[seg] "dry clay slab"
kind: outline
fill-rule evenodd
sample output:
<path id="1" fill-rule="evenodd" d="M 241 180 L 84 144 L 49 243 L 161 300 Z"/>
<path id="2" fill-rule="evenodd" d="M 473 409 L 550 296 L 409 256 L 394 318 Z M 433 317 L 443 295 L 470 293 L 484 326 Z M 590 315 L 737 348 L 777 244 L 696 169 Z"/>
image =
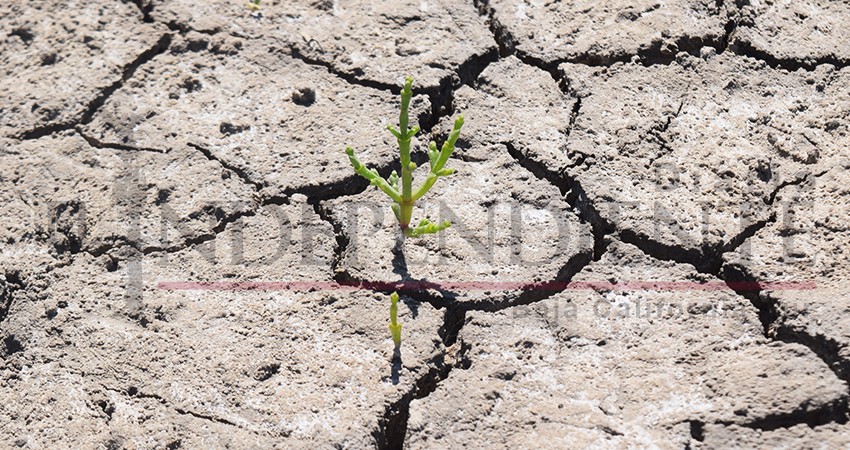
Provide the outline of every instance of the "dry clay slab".
<path id="1" fill-rule="evenodd" d="M 405 330 L 400 363 L 391 363 L 393 346 L 387 326 L 389 302 L 385 295 L 321 290 L 311 292 L 263 288 L 255 282 L 300 280 L 322 286 L 329 281 L 333 238 L 317 243 L 308 263 L 296 244 L 281 252 L 275 245 L 262 245 L 280 226 L 279 215 L 301 216 L 298 204 L 262 208 L 239 227 L 230 226 L 211 241 L 173 252 L 141 255 L 127 246 L 116 267 L 104 256 L 80 255 L 69 265 L 32 279 L 16 298 L 3 325 L 6 352 L 3 357 L 0 412 L 4 425 L 0 437 L 3 447 L 42 448 L 56 446 L 206 447 L 263 448 L 372 447 L 387 408 L 415 389 L 417 382 L 441 363 L 443 348 L 437 333 L 443 319 L 434 308 L 405 299 L 398 311 Z M 288 228 L 297 243 L 316 217 L 292 221 Z M 205 288 L 186 288 L 186 284 L 209 281 Z"/>
<path id="2" fill-rule="evenodd" d="M 256 40 L 278 39 L 297 56 L 309 62 L 327 66 L 344 77 L 364 83 L 394 89 L 402 83 L 405 76 L 414 75 L 417 79 L 416 89 L 435 93 L 440 89 L 458 82 L 471 64 L 496 58 L 496 46 L 485 20 L 470 2 L 454 2 L 443 0 L 413 1 L 409 0 L 381 3 L 359 0 L 331 1 L 262 1 L 260 12 L 252 15 L 243 3 L 222 0 L 208 1 L 201 4 L 187 0 L 153 0 L 148 2 L 152 8 L 151 14 L 154 19 L 174 24 L 179 28 L 208 32 L 222 31 Z"/>
<path id="3" fill-rule="evenodd" d="M 630 446 L 668 448 L 697 447 L 701 424 L 714 423 L 760 428 L 802 412 L 829 418 L 843 415 L 848 389 L 811 350 L 801 345 L 766 341 L 756 309 L 717 278 L 697 273 L 692 266 L 656 260 L 642 254 L 635 246 L 614 242 L 600 261 L 592 263 L 574 279 L 581 286 L 532 305 L 514 307 L 494 313 L 470 312 L 458 338 L 468 348 L 466 365 L 452 371 L 430 396 L 411 402 L 406 442 L 408 448 L 450 447 L 474 441 L 479 447 L 508 447 L 530 443 L 533 447 L 580 448 L 596 445 L 620 448 Z"/>
<path id="4" fill-rule="evenodd" d="M 291 58 L 285 49 L 267 41 L 239 40 L 241 49 L 230 55 L 220 55 L 213 45 L 217 38 L 238 39 L 225 35 L 210 36 L 198 33 L 187 33 L 186 38 L 176 39 L 168 52 L 158 56 L 139 70 L 132 82 L 115 92 L 84 131 L 95 139 L 107 143 L 164 150 L 190 146 L 230 168 L 247 182 L 255 185 L 265 198 L 284 197 L 297 191 L 317 195 L 337 194 L 358 181 L 342 151 L 347 145 L 354 145 L 365 160 L 384 166 L 393 160 L 392 137 L 385 129 L 386 124 L 397 120 L 399 100 L 390 92 L 352 85 L 320 68 Z M 431 108 L 423 95 L 414 99 L 412 117 L 425 116 Z"/>
<path id="5" fill-rule="evenodd" d="M 631 1 L 619 0 L 600 2 L 589 0 L 562 2 L 491 0 L 482 2 L 484 10 L 491 15 L 496 34 L 505 45 L 515 48 L 520 55 L 551 65 L 566 61 L 606 64 L 616 61 L 628 61 L 634 57 L 659 56 L 670 58 L 680 51 L 689 51 L 705 45 L 719 46 L 725 33 L 725 25 L 729 22 L 728 13 L 722 2 L 710 0 L 677 0 L 661 2 L 650 0 Z"/>
<path id="6" fill-rule="evenodd" d="M 610 68 L 593 68 L 577 65 L 560 66 L 572 91 L 583 101 L 569 138 L 566 173 L 579 183 L 589 208 L 594 208 L 601 219 L 627 239 L 656 254 L 695 264 L 702 269 L 716 270 L 720 255 L 740 244 L 746 236 L 772 216 L 770 204 L 781 186 L 798 181 L 821 167 L 829 167 L 847 142 L 846 125 L 841 125 L 841 97 L 833 94 L 835 71 L 828 66 L 811 73 L 774 70 L 755 60 L 725 55 L 711 56 L 710 51 L 704 60 L 686 55 L 670 66 L 616 65 Z"/>
<path id="7" fill-rule="evenodd" d="M 850 32 L 845 25 L 850 18 L 850 4 L 842 1 L 808 0 L 799 1 L 782 0 L 767 2 L 753 2 L 743 7 L 730 46 L 738 51 L 757 56 L 769 62 L 791 68 L 810 67 L 825 63 L 837 65 L 846 65 L 850 60 Z"/>
<path id="8" fill-rule="evenodd" d="M 820 349 L 835 371 L 845 380 L 850 376 L 850 320 L 847 313 L 850 308 L 850 288 L 846 285 L 850 274 L 850 209 L 847 199 L 850 194 L 849 160 L 845 160 L 828 171 L 811 176 L 798 186 L 790 186 L 780 191 L 775 202 L 776 220 L 760 230 L 734 253 L 727 255 L 724 270 L 732 276 L 764 283 L 757 301 L 772 309 L 776 320 L 769 331 L 782 339 L 806 342 Z"/>
<path id="9" fill-rule="evenodd" d="M 4 243 L 0 254 L 7 269 L 35 263 L 29 257 L 71 255 L 82 251 L 101 254 L 116 246 L 129 244 L 143 251 L 182 247 L 188 241 L 210 238 L 228 220 L 254 210 L 257 204 L 254 187 L 244 183 L 233 173 L 194 149 L 182 147 L 167 153 L 132 151 L 93 147 L 75 132 L 69 131 L 38 139 L 22 141 L 5 140 L 0 149 L 0 195 L 3 199 L 0 238 Z"/>
<path id="10" fill-rule="evenodd" d="M 141 12 L 132 2 L 94 1 L 77 2 L 71 8 L 66 2 L 54 0 L 9 0 L 0 5 L 3 36 L 0 46 L 0 96 L 3 100 L 0 110 L 0 136 L 25 137 L 31 135 L 49 134 L 52 129 L 70 128 L 91 114 L 93 108 L 131 73 L 135 66 L 162 49 L 169 39 L 163 27 L 143 22 Z"/>

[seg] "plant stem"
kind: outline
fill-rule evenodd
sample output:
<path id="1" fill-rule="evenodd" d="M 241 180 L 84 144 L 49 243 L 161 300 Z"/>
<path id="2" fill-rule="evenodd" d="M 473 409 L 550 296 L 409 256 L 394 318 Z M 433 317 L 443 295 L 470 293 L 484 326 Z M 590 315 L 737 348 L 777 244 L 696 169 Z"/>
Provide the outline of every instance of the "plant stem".
<path id="1" fill-rule="evenodd" d="M 396 351 L 400 348 L 401 340 L 401 330 L 402 326 L 397 321 L 398 302 L 399 298 L 398 294 L 395 292 L 393 292 L 390 297 L 391 301 L 390 312 L 390 322 L 389 327 L 395 346 Z"/>
<path id="2" fill-rule="evenodd" d="M 412 188 L 412 175 L 413 167 L 410 160 L 410 146 L 412 137 L 414 133 L 410 133 L 408 129 L 409 119 L 409 106 L 412 95 L 412 77 L 407 77 L 401 95 L 402 99 L 401 104 L 401 109 L 399 117 L 399 135 L 398 142 L 400 150 L 401 170 L 401 177 L 402 187 L 399 218 L 400 226 L 406 235 L 412 216 L 413 207 Z"/>

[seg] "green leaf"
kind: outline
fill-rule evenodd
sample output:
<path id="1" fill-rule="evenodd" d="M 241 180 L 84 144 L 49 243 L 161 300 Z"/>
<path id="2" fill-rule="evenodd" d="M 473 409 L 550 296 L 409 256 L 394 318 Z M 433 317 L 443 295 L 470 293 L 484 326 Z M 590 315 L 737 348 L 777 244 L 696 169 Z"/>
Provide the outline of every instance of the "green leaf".
<path id="1" fill-rule="evenodd" d="M 367 168 L 358 160 L 351 147 L 347 147 L 345 151 L 356 173 L 361 176 L 380 189 L 392 199 L 397 202 L 401 202 L 402 199 L 400 194 L 381 177 L 376 170 Z"/>
<path id="2" fill-rule="evenodd" d="M 453 152 L 454 151 L 456 142 L 459 137 L 464 120 L 463 115 L 459 115 L 455 121 L 453 129 L 448 138 L 444 143 L 441 149 L 438 161 L 435 165 L 436 170 L 441 170 Z"/>
<path id="3" fill-rule="evenodd" d="M 413 137 L 420 131 L 420 127 L 418 125 L 411 128 L 406 137 L 409 139 Z"/>
<path id="4" fill-rule="evenodd" d="M 418 225 L 414 228 L 410 228 L 406 230 L 405 235 L 412 237 L 418 237 L 424 234 L 434 234 L 450 227 L 451 225 L 450 221 L 445 221 L 439 224 L 431 222 L 427 219 L 422 219 Z"/>

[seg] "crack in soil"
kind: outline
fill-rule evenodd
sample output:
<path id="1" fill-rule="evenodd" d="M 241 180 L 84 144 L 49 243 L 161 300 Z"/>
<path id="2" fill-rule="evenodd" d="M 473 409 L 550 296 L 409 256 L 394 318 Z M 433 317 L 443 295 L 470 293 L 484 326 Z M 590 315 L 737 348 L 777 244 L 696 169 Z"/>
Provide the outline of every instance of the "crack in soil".
<path id="1" fill-rule="evenodd" d="M 679 117 L 686 102 L 686 98 L 682 98 L 676 111 L 672 115 L 668 115 L 665 121 L 659 126 L 653 127 L 647 132 L 658 140 L 660 148 L 658 154 L 650 158 L 647 164 L 648 167 L 652 167 L 655 162 L 667 155 L 671 154 L 673 150 L 669 145 L 664 136 L 674 120 Z M 686 92 L 690 91 L 691 83 L 690 80 L 685 89 Z"/>
<path id="2" fill-rule="evenodd" d="M 94 137 L 86 133 L 82 126 L 76 125 L 74 129 L 78 135 L 84 139 L 90 146 L 99 149 L 111 149 L 125 151 L 141 151 L 159 153 L 169 153 L 165 150 L 155 148 L 130 146 L 125 144 L 106 142 L 101 141 Z"/>
<path id="3" fill-rule="evenodd" d="M 167 50 L 171 43 L 172 35 L 168 33 L 164 33 L 153 46 L 140 54 L 122 69 L 122 75 L 110 85 L 101 89 L 100 93 L 88 104 L 78 120 L 51 124 L 43 126 L 38 126 L 15 137 L 21 140 L 37 139 L 61 131 L 71 129 L 90 122 L 95 114 L 105 103 L 112 94 L 123 86 L 126 81 L 130 79 L 138 68 Z"/>
<path id="4" fill-rule="evenodd" d="M 717 275 L 739 295 L 749 300 L 758 311 L 759 318 L 763 326 L 764 336 L 772 341 L 776 341 L 799 344 L 805 346 L 827 365 L 836 377 L 850 384 L 850 361 L 841 355 L 844 346 L 837 341 L 822 334 L 813 335 L 803 328 L 790 325 L 784 322 L 778 308 L 778 300 L 760 287 L 754 290 L 745 290 L 735 289 L 736 285 L 744 284 L 759 286 L 760 281 L 742 266 L 735 264 L 727 264 L 722 267 L 722 273 Z M 845 404 L 840 415 L 835 416 L 835 422 L 841 423 L 847 419 L 847 398 Z"/>
<path id="5" fill-rule="evenodd" d="M 255 216 L 261 206 L 289 204 L 292 195 L 301 194 L 307 196 L 307 203 L 311 205 L 322 220 L 331 224 L 334 229 L 337 242 L 336 257 L 336 265 L 332 265 L 332 271 L 338 264 L 338 259 L 348 242 L 340 238 L 339 225 L 334 222 L 319 204 L 320 201 L 329 200 L 340 197 L 361 194 L 370 184 L 358 176 L 354 175 L 339 182 L 288 189 L 280 195 L 266 195 L 261 192 L 265 184 L 253 181 L 246 171 L 217 158 L 207 149 L 199 145 L 190 143 L 188 145 L 202 153 L 208 160 L 216 162 L 223 168 L 236 174 L 245 184 L 253 187 L 259 197 L 251 208 L 227 214 L 221 208 L 210 205 L 213 215 L 219 219 L 210 232 L 187 237 L 180 242 L 169 246 L 144 245 L 136 240 L 128 238 L 92 249 L 83 249 L 73 254 L 85 252 L 97 257 L 126 246 L 134 249 L 144 255 L 159 253 L 173 253 L 214 240 L 220 234 L 226 230 L 227 226 L 240 220 L 244 217 Z M 378 172 L 385 177 L 389 175 L 393 162 L 377 168 Z M 419 155 L 412 159 L 419 164 L 424 161 L 424 155 Z"/>
<path id="6" fill-rule="evenodd" d="M 786 324 L 778 308 L 778 300 L 760 287 L 760 281 L 743 266 L 736 264 L 724 264 L 718 271 L 717 276 L 739 295 L 749 300 L 758 311 L 759 318 L 763 326 L 764 336 L 770 340 L 803 345 L 823 361 L 836 377 L 850 385 L 850 361 L 841 355 L 843 345 L 833 339 L 821 334 L 812 335 L 803 328 Z M 767 417 L 746 426 L 763 430 L 785 428 L 804 423 L 812 427 L 828 423 L 844 424 L 848 422 L 848 397 L 846 397 L 815 410 L 798 410 L 790 413 Z M 808 174 L 802 177 L 781 184 L 770 197 L 771 205 L 780 190 L 788 186 L 802 184 L 819 174 Z M 754 290 L 735 289 L 741 282 L 759 287 Z M 776 216 L 774 211 L 769 222 L 775 222 Z"/>
<path id="7" fill-rule="evenodd" d="M 488 26 L 491 33 L 499 49 L 499 53 L 500 57 L 505 57 L 515 53 L 516 47 L 516 40 L 507 28 L 495 19 L 495 10 L 490 5 L 488 0 L 473 0 L 473 4 L 477 9 L 479 14 L 487 18 Z"/>
<path id="8" fill-rule="evenodd" d="M 471 363 L 468 357 L 468 352 L 471 347 L 461 340 L 456 340 L 458 334 L 465 321 L 457 321 L 457 316 L 451 315 L 447 311 L 444 325 L 441 330 L 446 329 L 445 336 L 449 337 L 454 336 L 454 341 L 450 344 L 446 345 L 450 340 L 444 339 L 444 350 L 427 362 L 431 369 L 416 381 L 415 385 L 399 399 L 388 405 L 378 421 L 376 429 L 372 433 L 377 449 L 388 450 L 404 449 L 404 445 L 410 412 L 410 405 L 413 400 L 426 398 L 437 389 L 439 383 L 447 379 L 453 369 L 458 368 L 465 370 L 469 368 Z"/>
<path id="9" fill-rule="evenodd" d="M 174 245 L 165 247 L 155 246 L 142 246 L 141 243 L 133 242 L 128 242 L 128 244 L 140 252 L 144 255 L 149 255 L 155 253 L 173 253 L 211 241 L 217 238 L 217 236 L 226 230 L 227 226 L 240 220 L 244 217 L 250 217 L 256 214 L 256 210 L 247 210 L 245 211 L 238 211 L 229 215 L 224 215 L 210 233 L 205 233 L 185 238 L 182 242 Z M 220 208 L 212 207 L 217 211 L 221 211 Z"/>
<path id="10" fill-rule="evenodd" d="M 258 38 L 263 36 L 248 36 L 236 33 L 223 31 L 218 28 L 207 30 L 194 28 L 188 24 L 179 22 L 177 20 L 173 20 L 166 23 L 167 28 L 172 31 L 180 33 L 181 35 L 190 32 L 194 32 L 211 36 L 219 33 L 223 33 L 233 37 L 242 38 Z"/>
<path id="11" fill-rule="evenodd" d="M 750 224 L 726 242 L 721 242 L 715 245 L 704 245 L 697 248 L 690 248 L 664 243 L 629 229 L 618 230 L 617 235 L 622 241 L 636 246 L 643 252 L 657 259 L 689 264 L 695 267 L 698 272 L 719 276 L 723 262 L 723 255 L 735 250 L 756 233 L 776 220 L 776 213 L 771 213 L 768 218 Z M 766 205 L 773 205 L 778 192 L 787 186 L 798 185 L 806 181 L 812 174 L 805 175 L 780 183 L 764 200 Z"/>
<path id="12" fill-rule="evenodd" d="M 769 337 L 768 329 L 778 316 L 773 305 L 766 303 L 760 297 L 761 289 L 752 290 L 749 286 L 758 285 L 757 281 L 745 273 L 743 268 L 724 264 L 723 258 L 724 254 L 734 251 L 762 229 L 776 221 L 776 213 L 772 212 L 767 219 L 759 221 L 749 225 L 727 242 L 716 247 L 697 249 L 687 249 L 680 246 L 663 244 L 642 236 L 628 229 L 621 230 L 616 233 L 618 238 L 623 242 L 632 244 L 645 254 L 656 259 L 670 261 L 692 265 L 698 272 L 715 276 L 726 282 L 733 291 L 751 301 L 758 310 L 760 319 L 765 331 L 765 336 Z M 779 184 L 773 192 L 765 200 L 766 204 L 772 205 L 778 192 L 787 186 L 798 185 L 807 181 L 812 174 L 802 176 Z M 740 286 L 748 286 L 742 290 Z"/>
<path id="13" fill-rule="evenodd" d="M 308 184 L 293 188 L 289 188 L 283 191 L 281 195 L 287 197 L 297 194 L 301 194 L 307 197 L 309 202 L 314 202 L 325 201 L 343 197 L 357 195 L 365 191 L 371 185 L 367 180 L 356 174 L 353 173 L 341 180 L 316 184 Z M 392 170 L 393 166 L 398 164 L 395 160 L 382 165 L 368 164 L 374 169 L 384 178 L 388 178 Z M 422 154 L 412 153 L 410 159 L 419 165 L 424 161 Z"/>
<path id="14" fill-rule="evenodd" d="M 384 83 L 361 77 L 363 76 L 362 71 L 357 71 L 350 73 L 337 69 L 332 63 L 316 58 L 314 58 L 302 52 L 295 43 L 286 43 L 286 49 L 290 51 L 287 55 L 300 60 L 306 64 L 325 68 L 331 74 L 343 80 L 349 84 L 373 89 L 383 91 L 389 91 L 396 95 L 400 95 L 402 87 L 397 85 Z M 413 94 L 416 95 L 424 92 L 422 90 L 413 89 Z"/>
<path id="15" fill-rule="evenodd" d="M 769 415 L 750 422 L 742 423 L 738 423 L 731 421 L 721 421 L 715 423 L 726 426 L 733 425 L 764 431 L 771 431 L 779 429 L 788 428 L 803 424 L 807 425 L 811 428 L 831 423 L 843 424 L 847 423 L 847 416 L 848 398 L 844 397 L 820 406 L 814 409 L 808 409 L 804 406 L 788 413 L 781 413 Z"/>
<path id="16" fill-rule="evenodd" d="M 154 21 L 150 13 L 154 10 L 154 5 L 152 1 L 145 2 L 145 0 L 131 0 L 134 5 L 138 8 L 142 15 L 142 21 L 145 23 L 153 23 Z"/>
<path id="17" fill-rule="evenodd" d="M 195 411 L 178 407 L 170 404 L 165 398 L 157 394 L 142 392 L 135 387 L 131 387 L 126 390 L 117 389 L 101 385 L 106 390 L 118 393 L 131 398 L 148 399 L 154 400 L 166 407 L 182 415 L 190 415 L 197 418 L 217 423 L 231 426 L 245 429 L 232 421 L 208 414 L 199 413 Z"/>
<path id="18" fill-rule="evenodd" d="M 226 170 L 227 170 L 235 174 L 242 180 L 244 184 L 252 186 L 256 192 L 260 193 L 265 186 L 264 183 L 253 181 L 246 170 L 226 162 L 212 154 L 210 150 L 200 145 L 192 143 L 187 143 L 188 146 L 197 150 L 205 157 L 209 160 L 216 163 Z"/>
<path id="19" fill-rule="evenodd" d="M 771 325 L 771 330 L 775 339 L 787 343 L 797 343 L 805 346 L 812 350 L 819 358 L 825 362 L 838 378 L 850 384 L 850 360 L 842 357 L 841 354 L 842 350 L 845 346 L 837 341 L 822 334 L 818 333 L 813 335 L 802 328 L 795 327 L 787 324 L 780 318 Z M 771 304 L 775 305 L 775 299 Z"/>
<path id="20" fill-rule="evenodd" d="M 210 232 L 187 237 L 180 242 L 169 246 L 144 245 L 138 236 L 118 237 L 114 241 L 92 248 L 85 246 L 75 246 L 67 252 L 72 258 L 57 267 L 62 267 L 72 263 L 74 258 L 79 254 L 86 253 L 96 258 L 123 247 L 129 247 L 134 249 L 144 256 L 155 253 L 173 253 L 214 240 L 221 233 L 226 229 L 229 224 L 237 222 L 243 217 L 254 216 L 261 205 L 278 202 L 274 204 L 287 203 L 286 199 L 278 199 L 274 198 L 261 202 L 254 199 L 252 208 L 241 210 L 228 214 L 218 206 L 208 205 L 204 211 L 209 213 L 218 220 Z M 200 146 L 189 144 L 189 146 L 198 150 L 211 161 L 216 162 L 225 169 L 234 173 L 247 185 L 253 186 L 256 191 L 261 186 L 254 182 L 243 172 L 238 169 L 227 164 L 216 158 L 208 151 Z M 101 143 L 94 138 L 88 136 L 78 127 L 77 131 L 93 148 L 105 148 L 135 151 L 141 150 L 159 153 L 167 153 L 161 150 L 140 148 Z"/>
<path id="21" fill-rule="evenodd" d="M 740 17 L 731 14 L 724 27 L 724 33 L 718 37 L 710 36 L 706 39 L 696 36 L 682 36 L 674 42 L 675 52 L 666 51 L 661 40 L 633 54 L 627 53 L 611 56 L 605 56 L 586 52 L 580 55 L 547 61 L 517 49 L 517 41 L 509 30 L 495 18 L 495 9 L 490 6 L 489 0 L 472 0 L 480 13 L 488 18 L 489 28 L 499 48 L 499 52 L 502 57 L 513 54 L 525 63 L 553 73 L 560 64 L 567 63 L 606 67 L 618 63 L 629 63 L 636 59 L 644 66 L 661 65 L 668 65 L 676 61 L 678 53 L 685 52 L 693 56 L 699 56 L 700 48 L 711 47 L 719 54 L 729 51 L 738 56 L 747 57 L 762 61 L 774 69 L 783 69 L 791 72 L 801 69 L 814 72 L 820 65 L 828 64 L 840 69 L 850 65 L 850 61 L 832 55 L 808 59 L 778 58 L 766 51 L 757 49 L 747 43 L 733 42 L 733 38 L 740 24 Z M 736 10 L 731 13 L 740 13 L 745 2 L 735 2 Z M 717 0 L 718 11 L 722 11 L 725 1 Z"/>
<path id="22" fill-rule="evenodd" d="M 172 407 L 176 412 L 183 415 L 190 415 L 197 418 L 206 420 L 218 423 L 232 426 L 236 427 L 241 428 L 240 426 L 228 420 L 216 417 L 211 415 L 202 414 L 191 410 L 187 410 L 177 407 Z"/>
<path id="23" fill-rule="evenodd" d="M 643 252 L 657 259 L 689 264 L 702 273 L 717 275 L 723 263 L 723 254 L 735 250 L 749 238 L 776 219 L 773 213 L 769 218 L 751 223 L 727 241 L 714 245 L 704 245 L 698 248 L 687 248 L 678 245 L 664 243 L 629 229 L 618 229 L 613 223 L 601 217 L 577 180 L 564 173 L 554 172 L 543 164 L 530 158 L 525 157 L 508 143 L 510 152 L 519 163 L 530 170 L 539 178 L 545 179 L 558 187 L 567 194 L 567 201 L 579 214 L 580 219 L 591 224 L 598 247 L 601 238 L 609 234 L 616 234 L 620 240 L 638 247 Z M 806 180 L 806 176 L 781 183 L 765 200 L 765 204 L 772 205 L 779 190 L 787 186 L 800 184 Z M 601 252 L 596 251 L 596 260 Z"/>
<path id="24" fill-rule="evenodd" d="M 518 164 L 530 172 L 539 179 L 544 180 L 558 188 L 565 197 L 565 199 L 582 223 L 590 224 L 592 234 L 594 238 L 594 245 L 593 260 L 600 260 L 606 249 L 605 237 L 615 232 L 615 227 L 601 216 L 595 207 L 588 199 L 586 193 L 578 180 L 563 172 L 553 171 L 544 164 L 524 155 L 510 142 L 503 142 L 509 153 Z"/>
<path id="25" fill-rule="evenodd" d="M 8 315 L 14 300 L 15 293 L 26 288 L 26 284 L 18 271 L 14 271 L 12 272 L 6 272 L 0 280 L 0 325 L 4 322 Z"/>
<path id="26" fill-rule="evenodd" d="M 569 138 L 575 125 L 577 117 L 580 113 L 582 106 L 583 98 L 579 96 L 574 96 L 575 101 L 572 108 L 568 125 L 566 132 L 567 143 L 569 142 Z"/>
<path id="27" fill-rule="evenodd" d="M 431 116 L 420 122 L 421 129 L 427 134 L 433 134 L 433 129 L 443 117 L 449 117 L 454 114 L 454 94 L 457 89 L 464 85 L 472 87 L 482 72 L 491 64 L 499 60 L 501 54 L 495 49 L 491 49 L 480 55 L 473 55 L 459 66 L 454 75 L 442 79 L 438 88 L 434 91 L 428 93 L 432 108 Z"/>
<path id="28" fill-rule="evenodd" d="M 763 62 L 773 69 L 781 69 L 792 72 L 802 69 L 806 71 L 816 71 L 820 65 L 831 65 L 839 70 L 850 65 L 850 60 L 842 59 L 833 55 L 814 58 L 801 59 L 785 58 L 778 58 L 766 51 L 758 49 L 748 43 L 738 41 L 731 45 L 731 49 L 734 54 L 739 56 L 752 58 Z"/>
<path id="29" fill-rule="evenodd" d="M 499 53 L 493 49 L 481 54 L 474 54 L 460 64 L 454 73 L 441 79 L 438 86 L 429 88 L 413 88 L 413 95 L 428 95 L 431 105 L 431 111 L 429 116 L 419 118 L 419 125 L 424 134 L 430 134 L 434 127 L 440 119 L 453 113 L 453 105 L 454 91 L 462 85 L 470 85 L 489 64 L 499 59 Z M 289 56 L 300 60 L 307 64 L 325 68 L 329 73 L 352 85 L 366 87 L 382 91 L 388 91 L 396 95 L 401 95 L 401 86 L 376 81 L 364 77 L 362 71 L 351 73 L 336 68 L 334 64 L 302 53 L 296 44 L 288 43 Z"/>
<path id="30" fill-rule="evenodd" d="M 322 206 L 320 202 L 309 202 L 320 219 L 330 224 L 334 233 L 335 242 L 334 255 L 330 267 L 333 279 L 338 282 L 348 281 L 346 276 L 347 272 L 340 268 L 341 260 L 350 243 L 350 239 L 346 233 L 342 230 L 342 224 L 333 219 L 327 209 Z"/>
<path id="31" fill-rule="evenodd" d="M 729 44 L 736 31 L 740 21 L 736 18 L 730 17 L 724 27 L 725 32 L 723 38 L 721 39 L 720 46 L 717 50 L 717 54 L 723 53 L 729 48 Z M 717 6 L 719 10 L 722 10 L 726 0 L 717 0 Z M 739 15 L 744 5 L 738 5 L 736 1 L 736 6 L 738 6 L 737 12 Z"/>
<path id="32" fill-rule="evenodd" d="M 730 17 L 725 27 L 726 31 L 717 53 L 722 53 L 729 49 L 736 56 L 747 57 L 764 62 L 773 69 L 782 69 L 792 72 L 802 69 L 808 71 L 815 71 L 820 65 L 829 64 L 839 69 L 846 67 L 850 61 L 833 56 L 826 56 L 801 60 L 792 58 L 778 58 L 766 51 L 755 48 L 747 42 L 733 41 L 733 37 L 741 23 L 740 14 L 749 1 L 735 1 L 737 17 Z M 719 6 L 723 6 L 724 0 L 718 0 Z"/>

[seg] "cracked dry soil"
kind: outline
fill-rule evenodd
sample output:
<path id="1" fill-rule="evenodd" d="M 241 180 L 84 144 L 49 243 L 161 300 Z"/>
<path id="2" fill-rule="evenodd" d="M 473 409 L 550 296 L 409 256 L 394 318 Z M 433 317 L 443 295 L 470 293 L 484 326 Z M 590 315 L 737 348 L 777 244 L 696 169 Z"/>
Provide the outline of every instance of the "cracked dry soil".
<path id="1" fill-rule="evenodd" d="M 264 0 L 258 15 L 237 0 L 10 1 L 0 9 L 0 448 L 688 448 L 850 448 L 850 284 L 850 3 L 821 0 L 456 1 Z M 440 181 L 414 214 L 456 221 L 446 233 L 396 244 L 393 217 L 380 195 L 353 174 L 341 149 L 352 144 L 363 160 L 386 176 L 398 164 L 394 141 L 383 127 L 396 119 L 400 81 L 409 73 L 416 77 L 412 112 L 424 129 L 413 147 L 421 164 L 428 139 L 443 140 L 457 112 L 467 121 L 450 166 L 460 173 Z M 393 359 L 385 293 L 401 281 L 402 359 Z"/>

